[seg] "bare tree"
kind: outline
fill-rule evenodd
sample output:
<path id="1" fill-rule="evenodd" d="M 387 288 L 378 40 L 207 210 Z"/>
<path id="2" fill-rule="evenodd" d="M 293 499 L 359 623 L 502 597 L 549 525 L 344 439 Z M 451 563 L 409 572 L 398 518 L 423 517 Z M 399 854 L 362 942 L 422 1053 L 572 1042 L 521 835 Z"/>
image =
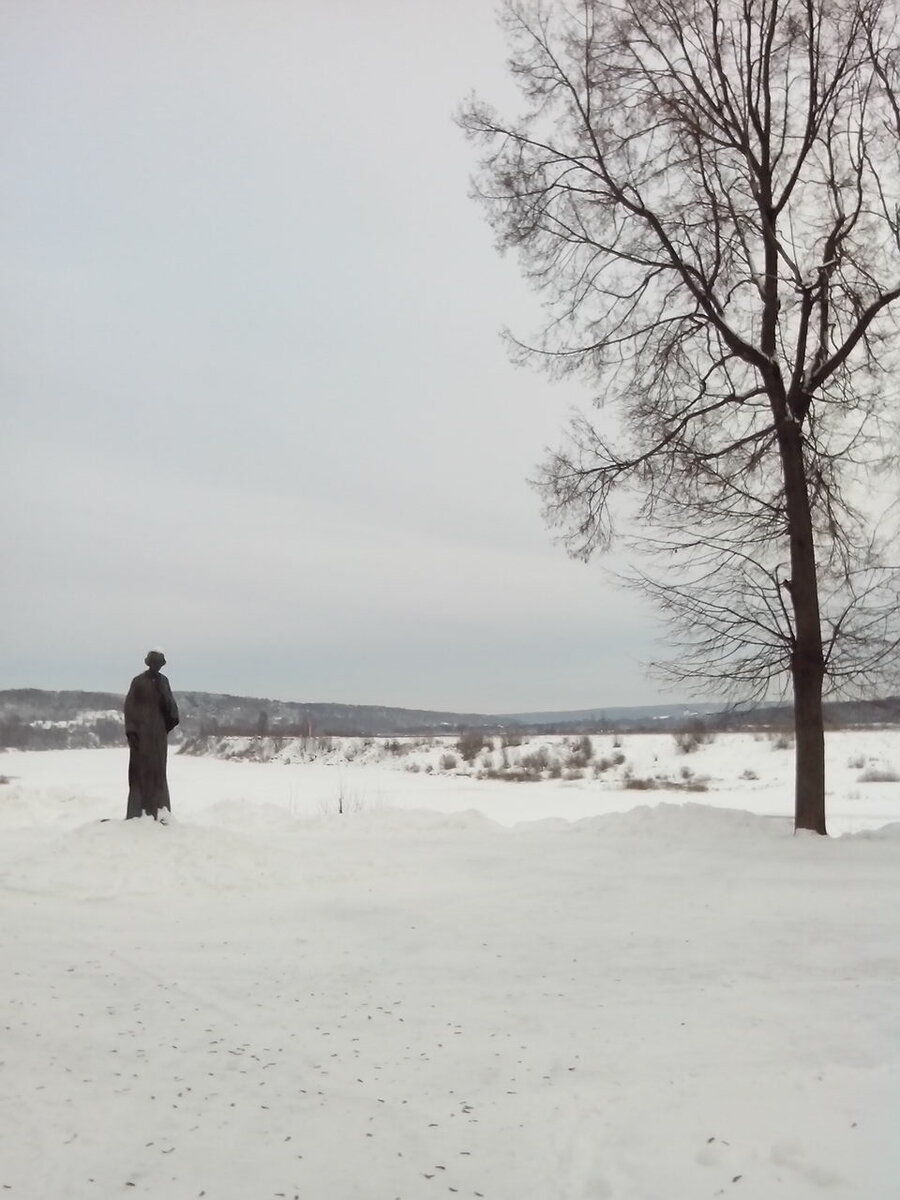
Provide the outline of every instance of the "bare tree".
<path id="1" fill-rule="evenodd" d="M 657 562 L 639 577 L 674 622 L 679 677 L 759 696 L 787 681 L 793 688 L 796 741 L 796 827 L 825 833 L 823 691 L 827 683 L 871 680 L 894 640 L 895 572 L 883 562 L 868 510 L 876 470 L 885 463 L 897 413 L 895 318 L 890 307 L 900 296 L 900 59 L 894 4 L 875 0 L 576 0 L 569 4 L 531 1 L 503 7 L 512 73 L 525 99 L 525 113 L 509 122 L 476 98 L 467 103 L 459 121 L 485 148 L 476 187 L 503 248 L 517 249 L 527 277 L 544 296 L 549 320 L 536 345 L 513 344 L 523 359 L 537 357 L 554 372 L 582 371 L 596 384 L 598 416 L 574 419 L 566 446 L 546 462 L 540 481 L 549 520 L 561 527 L 569 552 L 585 558 L 610 544 L 616 495 L 637 496 L 636 528 Z"/>

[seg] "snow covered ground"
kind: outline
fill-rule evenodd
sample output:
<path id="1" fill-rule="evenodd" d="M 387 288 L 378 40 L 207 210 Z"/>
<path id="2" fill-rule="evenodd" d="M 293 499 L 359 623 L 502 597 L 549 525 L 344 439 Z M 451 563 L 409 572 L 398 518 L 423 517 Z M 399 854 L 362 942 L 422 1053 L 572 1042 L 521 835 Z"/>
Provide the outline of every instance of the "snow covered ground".
<path id="1" fill-rule="evenodd" d="M 690 756 L 675 756 L 669 735 L 624 738 L 625 762 L 594 777 L 517 784 L 426 770 L 440 746 L 365 761 L 365 754 L 294 766 L 171 756 L 172 824 L 119 821 L 125 806 L 125 751 L 81 751 L 0 755 L 0 966 L 4 996 L 0 1061 L 0 1195 L 38 1200 L 150 1196 L 167 1200 L 396 1200 L 481 1196 L 489 1200 L 797 1200 L 819 1196 L 893 1200 L 900 1192 L 900 784 L 884 778 L 900 767 L 900 732 L 830 734 L 829 840 L 790 834 L 792 754 L 748 735 L 722 735 Z M 708 790 L 625 790 L 626 777 L 684 784 L 684 765 Z M 610 753 L 609 739 L 595 739 L 597 755 Z"/>

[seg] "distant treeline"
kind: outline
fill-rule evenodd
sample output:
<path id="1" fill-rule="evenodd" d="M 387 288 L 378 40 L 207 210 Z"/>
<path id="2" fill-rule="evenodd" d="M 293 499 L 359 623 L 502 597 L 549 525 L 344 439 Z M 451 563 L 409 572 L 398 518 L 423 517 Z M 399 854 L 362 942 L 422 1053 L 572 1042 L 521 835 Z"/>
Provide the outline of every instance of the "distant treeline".
<path id="1" fill-rule="evenodd" d="M 124 740 L 123 721 L 104 716 L 69 722 L 61 722 L 48 725 L 39 721 L 24 721 L 13 715 L 0 719 L 0 749 L 40 750 L 59 749 L 96 748 L 122 744 Z"/>
<path id="2" fill-rule="evenodd" d="M 714 731 L 790 728 L 793 719 L 790 708 L 783 706 L 726 709 L 721 711 L 692 711 L 687 705 L 673 705 L 670 713 L 658 707 L 571 714 L 543 714 L 541 718 L 458 713 L 325 703 L 306 704 L 194 692 L 175 692 L 182 720 L 173 738 L 258 737 L 292 738 L 339 737 L 456 736 L 469 729 L 487 734 L 584 734 L 673 731 L 690 723 Z M 0 749 L 50 749 L 123 745 L 122 694 L 75 691 L 46 691 L 38 689 L 0 690 Z M 825 706 L 828 728 L 900 725 L 900 696 L 874 700 L 833 702 Z"/>

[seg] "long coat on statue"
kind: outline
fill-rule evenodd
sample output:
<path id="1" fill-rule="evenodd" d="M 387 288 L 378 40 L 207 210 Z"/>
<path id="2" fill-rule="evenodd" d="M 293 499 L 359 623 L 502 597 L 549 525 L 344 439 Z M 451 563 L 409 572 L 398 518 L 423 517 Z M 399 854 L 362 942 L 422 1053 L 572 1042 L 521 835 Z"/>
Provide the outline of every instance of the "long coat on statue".
<path id="1" fill-rule="evenodd" d="M 171 809 L 166 775 L 167 755 L 167 735 L 179 722 L 179 714 L 167 677 L 149 670 L 133 678 L 124 706 L 125 732 L 130 746 L 128 803 L 126 818 L 140 817 L 144 812 L 156 818 L 160 809 Z"/>

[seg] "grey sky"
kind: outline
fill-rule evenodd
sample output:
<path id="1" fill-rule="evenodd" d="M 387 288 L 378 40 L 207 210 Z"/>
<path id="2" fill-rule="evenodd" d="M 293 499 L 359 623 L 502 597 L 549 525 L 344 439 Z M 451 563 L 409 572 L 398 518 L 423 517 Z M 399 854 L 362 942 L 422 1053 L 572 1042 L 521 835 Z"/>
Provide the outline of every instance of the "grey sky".
<path id="1" fill-rule="evenodd" d="M 165 646 L 173 686 L 286 698 L 494 711 L 650 702 L 659 694 L 639 665 L 654 653 L 652 620 L 631 595 L 612 589 L 601 566 L 573 563 L 551 542 L 526 479 L 588 391 L 512 367 L 497 333 L 505 323 L 525 332 L 536 325 L 537 306 L 511 260 L 499 260 L 480 210 L 466 195 L 474 156 L 450 118 L 469 90 L 509 100 L 502 40 L 486 0 L 8 0 L 0 9 L 0 208 L 3 436 L 0 454 L 6 517 L 2 545 L 5 585 L 0 603 L 0 686 L 124 688 L 151 643 Z"/>

